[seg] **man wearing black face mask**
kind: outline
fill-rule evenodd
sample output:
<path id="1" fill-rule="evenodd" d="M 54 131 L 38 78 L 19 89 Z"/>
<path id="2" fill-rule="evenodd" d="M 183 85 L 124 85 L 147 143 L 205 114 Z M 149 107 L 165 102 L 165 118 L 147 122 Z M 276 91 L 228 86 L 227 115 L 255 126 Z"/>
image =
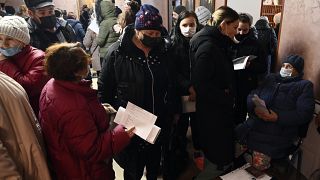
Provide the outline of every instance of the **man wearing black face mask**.
<path id="1" fill-rule="evenodd" d="M 69 24 L 61 23 L 60 20 L 55 17 L 54 10 L 54 5 L 51 0 L 25 0 L 26 5 L 29 9 L 28 14 L 29 12 L 30 17 L 28 21 L 28 26 L 30 33 L 31 40 L 29 44 L 33 46 L 44 51 L 46 50 L 46 48 L 55 43 L 66 42 L 76 42 L 76 36 L 72 28 Z"/>
<path id="2" fill-rule="evenodd" d="M 168 140 L 169 120 L 169 110 L 172 110 L 171 103 L 171 80 L 167 61 L 171 60 L 164 40 L 161 36 L 162 27 L 162 18 L 159 13 L 158 9 L 145 3 L 140 9 L 136 15 L 135 24 L 127 26 L 119 40 L 110 46 L 106 55 L 98 82 L 98 95 L 101 102 L 110 104 L 117 109 L 119 106 L 126 107 L 128 101 L 129 101 L 154 114 L 158 117 L 155 124 L 160 127 L 161 131 L 155 144 L 151 144 L 136 136 L 132 138 L 130 144 L 117 156 L 116 160 L 124 170 L 124 179 L 141 179 L 145 166 L 147 170 L 147 179 L 157 179 L 158 170 L 160 165 L 161 153 L 161 146 Z"/>
<path id="3" fill-rule="evenodd" d="M 235 120 L 237 124 L 244 121 L 247 115 L 247 108 L 246 99 L 251 90 L 256 88 L 259 80 L 261 81 L 267 70 L 267 64 L 266 53 L 258 41 L 256 31 L 254 27 L 251 27 L 252 21 L 251 15 L 244 13 L 239 13 L 239 24 L 235 38 L 236 43 L 233 47 L 235 58 L 250 55 L 258 56 L 246 65 L 248 66 L 244 69 L 235 71 L 236 94 L 235 113 Z"/>

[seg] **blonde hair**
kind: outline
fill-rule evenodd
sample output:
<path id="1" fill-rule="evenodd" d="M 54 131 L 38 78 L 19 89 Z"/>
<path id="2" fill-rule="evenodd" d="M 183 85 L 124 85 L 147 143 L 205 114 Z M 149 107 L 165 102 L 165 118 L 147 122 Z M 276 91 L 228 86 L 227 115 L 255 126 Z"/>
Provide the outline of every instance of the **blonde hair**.
<path id="1" fill-rule="evenodd" d="M 224 21 L 228 24 L 233 22 L 239 19 L 239 15 L 236 11 L 231 8 L 227 6 L 221 6 L 212 14 L 212 18 L 208 21 L 208 25 L 213 26 L 218 26 Z"/>

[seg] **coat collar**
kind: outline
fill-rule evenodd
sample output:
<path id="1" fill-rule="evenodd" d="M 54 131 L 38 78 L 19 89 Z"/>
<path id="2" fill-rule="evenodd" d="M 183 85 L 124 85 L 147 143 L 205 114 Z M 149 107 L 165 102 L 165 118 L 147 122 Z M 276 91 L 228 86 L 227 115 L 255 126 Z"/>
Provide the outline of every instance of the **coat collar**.
<path id="1" fill-rule="evenodd" d="M 92 83 L 92 81 L 84 80 L 81 81 L 77 83 L 72 82 L 68 81 L 59 80 L 51 79 L 50 81 L 59 85 L 60 86 L 64 87 L 64 88 L 69 90 L 72 91 L 76 91 L 86 96 L 95 96 L 97 95 L 97 91 L 91 88 L 90 86 Z"/>

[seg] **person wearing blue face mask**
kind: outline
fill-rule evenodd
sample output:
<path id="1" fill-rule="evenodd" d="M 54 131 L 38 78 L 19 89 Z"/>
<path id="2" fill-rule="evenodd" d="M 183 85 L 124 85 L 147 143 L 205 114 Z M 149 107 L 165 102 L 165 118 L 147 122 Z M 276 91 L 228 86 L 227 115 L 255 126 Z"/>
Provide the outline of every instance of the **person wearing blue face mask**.
<path id="1" fill-rule="evenodd" d="M 236 128 L 237 136 L 242 143 L 247 143 L 249 150 L 260 152 L 270 157 L 272 162 L 286 160 L 294 141 L 298 139 L 298 137 L 304 137 L 309 123 L 312 119 L 315 105 L 314 101 L 313 84 L 311 81 L 303 79 L 304 59 L 297 55 L 291 55 L 286 57 L 282 63 L 282 67 L 279 74 L 271 74 L 267 76 L 265 81 L 256 89 L 251 92 L 247 98 L 248 116 L 247 120 Z"/>
<path id="2" fill-rule="evenodd" d="M 17 16 L 6 16 L 0 20 L 0 70 L 18 82 L 26 91 L 29 97 L 30 103 L 36 115 L 38 114 L 39 108 L 39 99 L 41 91 L 43 87 L 49 79 L 44 73 L 43 63 L 44 57 L 44 52 L 33 47 L 29 45 L 30 39 L 29 31 L 27 25 L 26 21 L 22 18 Z"/>

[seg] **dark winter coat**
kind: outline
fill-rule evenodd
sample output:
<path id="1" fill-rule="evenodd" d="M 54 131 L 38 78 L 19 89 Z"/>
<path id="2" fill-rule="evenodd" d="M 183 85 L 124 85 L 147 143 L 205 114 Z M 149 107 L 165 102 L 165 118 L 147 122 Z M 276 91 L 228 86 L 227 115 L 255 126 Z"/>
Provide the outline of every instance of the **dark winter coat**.
<path id="1" fill-rule="evenodd" d="M 119 41 L 110 46 L 108 53 L 105 58 L 101 73 L 98 82 L 98 94 L 100 101 L 104 103 L 107 102 L 117 109 L 119 106 L 126 107 L 128 101 L 129 101 L 154 114 L 159 116 L 155 124 L 163 128 L 169 125 L 166 121 L 166 116 L 168 111 L 170 100 L 170 93 L 168 94 L 170 84 L 169 81 L 169 70 L 167 67 L 167 60 L 169 60 L 169 54 L 162 43 L 158 47 L 151 50 L 148 57 L 146 57 L 143 51 L 136 47 L 132 41 L 132 38 L 135 33 L 132 26 L 128 26 Z"/>
<path id="2" fill-rule="evenodd" d="M 40 123 L 47 146 L 48 154 L 55 172 L 58 180 L 62 180 L 77 179 L 81 180 L 98 179 L 115 179 L 115 175 L 112 166 L 112 157 L 119 152 L 129 143 L 130 139 L 122 126 L 118 126 L 110 132 L 109 127 L 109 119 L 103 107 L 99 102 L 97 98 L 97 91 L 90 88 L 90 83 L 84 81 L 77 83 L 51 79 L 42 90 L 40 101 Z"/>
<path id="3" fill-rule="evenodd" d="M 194 85 L 197 96 L 196 106 L 197 112 L 197 118 L 199 129 L 200 144 L 206 158 L 210 160 L 211 162 L 221 166 L 229 163 L 232 161 L 234 153 L 233 132 L 233 106 L 234 102 L 233 93 L 233 64 L 229 56 L 229 52 L 232 41 L 229 37 L 222 34 L 218 28 L 206 26 L 203 29 L 193 36 L 190 43 L 190 58 L 195 60 L 194 70 L 192 74 L 192 82 Z"/>
<path id="4" fill-rule="evenodd" d="M 82 43 L 83 41 L 83 39 L 85 35 L 85 31 L 80 21 L 72 19 L 67 19 L 67 21 L 71 26 L 74 29 L 77 41 L 78 42 Z"/>
<path id="5" fill-rule="evenodd" d="M 282 158 L 286 156 L 290 147 L 299 135 L 299 131 L 312 120 L 314 108 L 315 107 L 313 91 L 313 85 L 310 81 L 301 79 L 301 77 L 289 78 L 281 78 L 279 74 L 271 74 L 259 88 L 251 92 L 247 100 L 248 103 L 249 117 L 248 121 L 251 129 L 247 137 L 247 143 L 249 148 L 263 153 L 275 158 Z M 278 116 L 278 120 L 275 122 L 267 122 L 254 115 L 254 105 L 252 101 L 252 98 L 255 93 L 266 102 L 267 107 L 275 112 Z"/>
<path id="6" fill-rule="evenodd" d="M 193 62 L 192 63 L 189 57 L 189 40 L 185 38 L 178 42 L 173 41 L 173 45 L 171 48 L 172 53 L 173 57 L 175 71 L 178 85 L 178 90 L 179 96 L 184 96 L 189 95 L 189 91 L 188 90 L 191 86 L 191 69 Z"/>
<path id="7" fill-rule="evenodd" d="M 255 29 L 252 27 L 246 37 L 242 39 L 239 43 L 234 45 L 233 48 L 235 54 L 235 58 L 244 56 L 253 55 L 257 57 L 251 61 L 249 66 L 242 70 L 236 70 L 235 73 L 236 95 L 235 117 L 236 117 L 235 121 L 238 123 L 245 121 L 247 111 L 246 106 L 246 99 L 251 90 L 257 88 L 258 82 L 265 75 L 268 66 L 266 52 L 259 43 L 257 38 Z"/>
<path id="8" fill-rule="evenodd" d="M 36 23 L 31 19 L 33 18 L 29 18 L 28 21 L 27 20 L 30 36 L 30 45 L 44 51 L 51 45 L 55 43 L 67 42 L 69 43 L 73 42 L 77 42 L 76 36 L 74 31 L 72 27 L 66 23 L 61 21 L 62 20 L 57 19 L 56 30 L 56 32 L 52 33 L 44 30 L 38 27 Z"/>
<path id="9" fill-rule="evenodd" d="M 255 27 L 258 33 L 258 40 L 262 46 L 266 51 L 267 54 L 272 55 L 276 52 L 277 48 L 277 44 L 278 44 L 277 40 L 277 36 L 273 28 L 271 28 L 266 20 L 262 19 L 261 19 L 256 22 Z"/>
<path id="10" fill-rule="evenodd" d="M 49 79 L 45 74 L 44 69 L 44 52 L 29 45 L 26 45 L 21 52 L 16 55 L 5 60 L 0 61 L 0 70 L 12 78 L 20 84 L 26 91 L 28 95 L 30 103 L 36 115 L 38 115 L 39 109 L 39 99 L 42 89 Z"/>

